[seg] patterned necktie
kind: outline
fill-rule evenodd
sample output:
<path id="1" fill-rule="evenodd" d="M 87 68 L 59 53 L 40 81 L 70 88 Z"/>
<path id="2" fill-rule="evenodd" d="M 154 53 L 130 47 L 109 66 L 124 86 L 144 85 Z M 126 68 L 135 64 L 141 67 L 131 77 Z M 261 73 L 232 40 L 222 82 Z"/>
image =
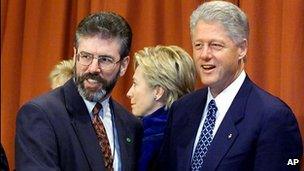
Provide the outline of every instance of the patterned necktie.
<path id="1" fill-rule="evenodd" d="M 109 142 L 104 125 L 99 117 L 99 112 L 102 108 L 102 106 L 98 101 L 92 111 L 93 115 L 93 118 L 92 123 L 94 128 L 97 135 L 97 138 L 103 154 L 105 167 L 107 171 L 113 171 L 113 158 L 111 154 L 111 151 Z"/>
<path id="2" fill-rule="evenodd" d="M 211 100 L 208 105 L 208 110 L 206 118 L 204 122 L 204 124 L 196 147 L 194 153 L 192 160 L 191 166 L 191 170 L 194 171 L 198 171 L 202 167 L 204 160 L 205 157 L 207 153 L 209 145 L 211 144 L 213 137 L 212 135 L 215 123 L 216 117 L 217 108 L 214 100 Z"/>

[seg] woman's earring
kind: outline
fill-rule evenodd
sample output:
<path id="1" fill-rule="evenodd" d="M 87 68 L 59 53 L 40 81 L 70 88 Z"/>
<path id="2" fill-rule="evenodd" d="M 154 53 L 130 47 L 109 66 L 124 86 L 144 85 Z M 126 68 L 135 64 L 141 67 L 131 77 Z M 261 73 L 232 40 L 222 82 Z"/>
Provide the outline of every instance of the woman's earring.
<path id="1" fill-rule="evenodd" d="M 155 102 L 157 99 L 157 97 L 155 95 L 154 98 Z"/>

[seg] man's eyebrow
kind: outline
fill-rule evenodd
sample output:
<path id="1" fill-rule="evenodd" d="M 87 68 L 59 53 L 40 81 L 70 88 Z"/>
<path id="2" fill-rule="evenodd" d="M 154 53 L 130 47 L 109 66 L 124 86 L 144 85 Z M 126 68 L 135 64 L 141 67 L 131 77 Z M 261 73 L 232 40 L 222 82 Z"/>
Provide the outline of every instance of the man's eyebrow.
<path id="1" fill-rule="evenodd" d="M 115 58 L 109 55 L 100 55 L 97 57 L 101 58 L 101 57 L 105 58 L 109 58 L 113 59 Z"/>
<path id="2" fill-rule="evenodd" d="M 78 53 L 89 55 L 94 55 L 90 53 L 85 51 L 81 51 Z"/>

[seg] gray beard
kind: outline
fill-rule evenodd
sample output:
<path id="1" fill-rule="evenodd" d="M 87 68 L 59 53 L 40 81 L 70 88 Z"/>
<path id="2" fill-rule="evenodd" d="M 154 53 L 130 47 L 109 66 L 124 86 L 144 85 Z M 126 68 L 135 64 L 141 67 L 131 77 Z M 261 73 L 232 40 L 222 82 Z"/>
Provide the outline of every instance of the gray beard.
<path id="1" fill-rule="evenodd" d="M 93 102 L 98 102 L 105 97 L 107 96 L 105 95 L 109 94 L 105 91 L 107 90 L 101 89 L 100 91 L 96 92 L 92 93 L 94 92 L 90 92 L 86 90 L 86 89 L 79 85 L 80 86 L 77 86 L 79 94 L 87 100 Z"/>
<path id="2" fill-rule="evenodd" d="M 120 71 L 118 71 L 113 80 L 108 81 L 102 78 L 101 77 L 100 75 L 96 74 L 87 73 L 83 75 L 79 76 L 78 77 L 75 73 L 74 75 L 75 81 L 79 94 L 87 100 L 93 102 L 98 102 L 102 100 L 108 95 L 110 94 L 115 86 L 119 76 Z M 84 81 L 87 79 L 92 79 L 97 81 L 103 85 L 101 89 L 95 92 L 85 89 L 84 85 Z"/>

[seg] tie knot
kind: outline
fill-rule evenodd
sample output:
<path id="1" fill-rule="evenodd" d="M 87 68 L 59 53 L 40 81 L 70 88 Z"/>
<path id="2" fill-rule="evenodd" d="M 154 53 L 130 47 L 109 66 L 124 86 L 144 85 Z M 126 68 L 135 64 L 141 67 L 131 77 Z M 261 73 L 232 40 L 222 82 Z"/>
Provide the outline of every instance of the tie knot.
<path id="1" fill-rule="evenodd" d="M 100 110 L 102 109 L 102 105 L 98 102 L 97 102 L 92 111 L 93 115 L 98 115 Z"/>
<path id="2" fill-rule="evenodd" d="M 215 115 L 215 114 L 217 111 L 217 107 L 215 101 L 216 100 L 211 100 L 208 105 L 208 112 L 209 110 L 208 114 L 210 111 L 210 114 Z"/>

